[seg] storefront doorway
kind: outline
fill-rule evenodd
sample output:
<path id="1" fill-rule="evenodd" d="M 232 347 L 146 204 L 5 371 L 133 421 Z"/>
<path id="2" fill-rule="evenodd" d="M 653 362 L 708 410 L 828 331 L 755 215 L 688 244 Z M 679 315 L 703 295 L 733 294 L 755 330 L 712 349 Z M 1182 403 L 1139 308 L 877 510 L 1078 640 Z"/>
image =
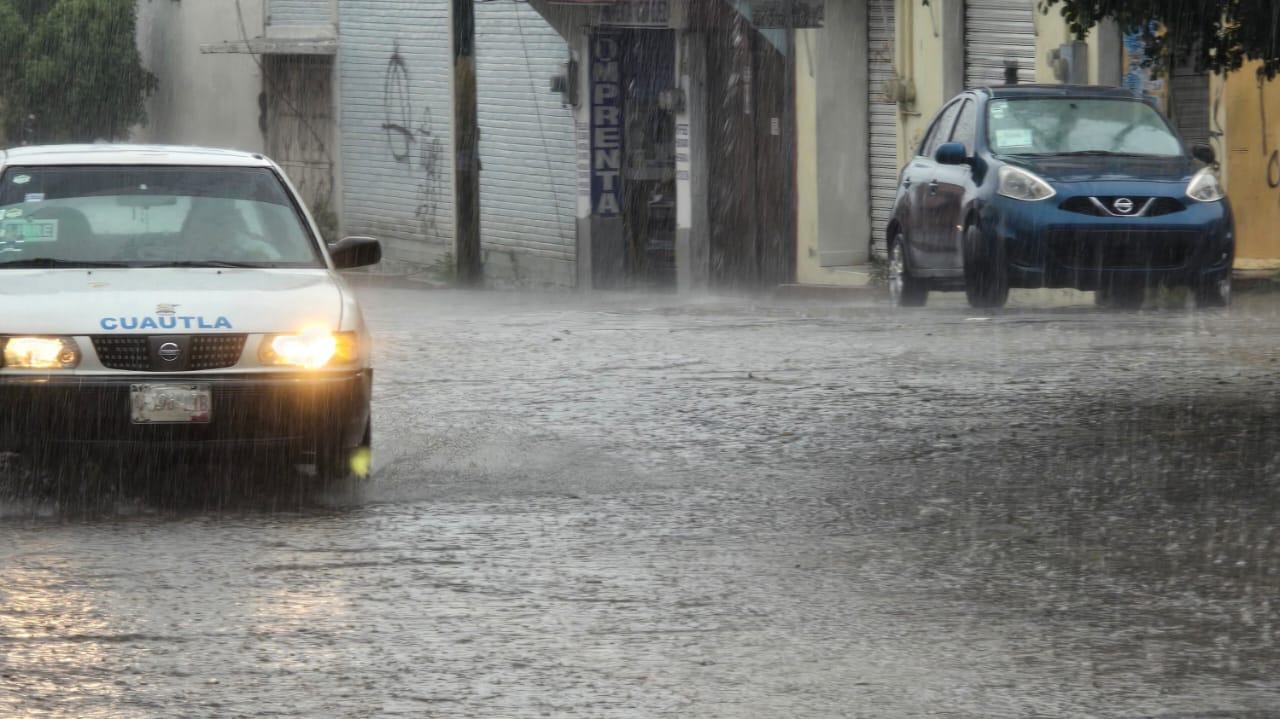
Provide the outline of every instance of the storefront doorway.
<path id="1" fill-rule="evenodd" d="M 638 288 L 669 289 L 675 287 L 675 125 L 673 115 L 661 105 L 662 94 L 675 86 L 675 53 L 673 32 L 668 29 L 600 29 L 593 33 L 591 78 L 592 196 L 593 214 L 605 222 L 598 226 L 613 230 L 596 233 L 592 241 L 593 284 L 598 288 Z"/>

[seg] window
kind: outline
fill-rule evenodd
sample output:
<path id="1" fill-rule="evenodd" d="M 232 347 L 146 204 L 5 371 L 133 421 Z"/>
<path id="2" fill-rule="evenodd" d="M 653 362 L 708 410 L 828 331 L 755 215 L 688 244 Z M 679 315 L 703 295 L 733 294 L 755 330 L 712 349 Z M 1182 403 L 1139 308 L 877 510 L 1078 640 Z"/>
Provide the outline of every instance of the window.
<path id="1" fill-rule="evenodd" d="M 976 129 L 976 103 L 970 99 L 966 99 L 960 112 L 951 136 L 951 141 L 965 144 L 966 156 L 971 156 L 975 151 Z"/>
<path id="2" fill-rule="evenodd" d="M 926 142 L 922 143 L 922 154 L 932 159 L 938 148 L 949 139 L 951 129 L 961 106 L 960 102 L 954 102 L 943 110 L 939 116 L 929 134 Z"/>
<path id="3" fill-rule="evenodd" d="M 1184 155 L 1182 144 L 1156 109 L 1143 102 L 1124 99 L 1076 98 L 1034 98 L 991 101 L 987 107 L 989 141 L 993 152 L 1007 154 L 1066 154 L 1077 153 L 1168 156 Z"/>
<path id="4" fill-rule="evenodd" d="M 0 252 L 5 260 L 48 258 L 68 261 L 138 263 L 191 262 L 222 262 L 314 267 L 322 265 L 317 249 L 279 178 L 268 168 L 202 167 L 56 167 L 11 168 L 0 181 Z"/>

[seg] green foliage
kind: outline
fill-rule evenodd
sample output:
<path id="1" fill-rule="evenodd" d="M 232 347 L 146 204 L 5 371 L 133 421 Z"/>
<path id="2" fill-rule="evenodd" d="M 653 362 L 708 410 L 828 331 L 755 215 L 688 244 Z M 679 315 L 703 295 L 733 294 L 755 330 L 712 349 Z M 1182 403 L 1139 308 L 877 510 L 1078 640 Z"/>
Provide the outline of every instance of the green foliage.
<path id="1" fill-rule="evenodd" d="M 1238 70 L 1245 61 L 1262 61 L 1261 74 L 1272 79 L 1280 70 L 1280 4 L 1275 0 L 1229 0 L 1222 2 L 1207 0 L 1039 0 L 1040 8 L 1046 13 L 1055 6 L 1061 6 L 1061 12 L 1073 32 L 1080 38 L 1105 18 L 1113 17 L 1125 32 L 1142 33 L 1149 57 L 1171 57 L 1191 59 L 1198 69 L 1222 72 Z M 1160 35 L 1152 32 L 1153 22 L 1167 31 Z"/>
<path id="2" fill-rule="evenodd" d="M 3 98 L 2 120 L 11 142 L 86 142 L 125 139 L 131 126 L 145 121 L 144 99 L 158 86 L 155 76 L 143 68 L 135 43 L 136 18 L 134 0 L 0 0 L 0 94 Z"/>

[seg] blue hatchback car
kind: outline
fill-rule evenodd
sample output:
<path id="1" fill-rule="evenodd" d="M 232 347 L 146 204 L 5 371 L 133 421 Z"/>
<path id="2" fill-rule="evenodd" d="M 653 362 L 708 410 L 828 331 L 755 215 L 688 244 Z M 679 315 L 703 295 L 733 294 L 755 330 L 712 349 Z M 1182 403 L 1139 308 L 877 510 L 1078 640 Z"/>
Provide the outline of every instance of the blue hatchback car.
<path id="1" fill-rule="evenodd" d="M 1147 288 L 1158 285 L 1191 287 L 1198 307 L 1229 304 L 1234 247 L 1232 212 L 1216 175 L 1214 151 L 1207 144 L 1188 147 L 1156 108 L 1122 88 L 1054 85 L 1015 85 L 968 90 L 947 103 L 933 120 L 917 154 L 902 171 L 888 232 L 890 298 L 899 306 L 923 306 L 930 290 L 964 290 L 972 307 L 1003 307 L 1010 288 L 1070 288 L 1096 292 L 1100 303 L 1129 308 L 1141 306 Z"/>

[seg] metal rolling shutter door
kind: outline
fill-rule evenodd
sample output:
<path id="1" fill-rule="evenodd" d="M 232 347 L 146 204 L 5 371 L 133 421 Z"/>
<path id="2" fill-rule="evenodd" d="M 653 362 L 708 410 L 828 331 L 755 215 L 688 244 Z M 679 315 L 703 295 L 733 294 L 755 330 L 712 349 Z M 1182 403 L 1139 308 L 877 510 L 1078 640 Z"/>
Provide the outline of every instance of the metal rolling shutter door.
<path id="1" fill-rule="evenodd" d="M 1035 81 L 1036 55 L 1036 31 L 1033 0 L 967 0 L 965 7 L 965 83 L 968 88 L 986 85 L 1004 85 L 1005 60 L 1016 60 L 1018 65 L 1018 83 L 1030 83 Z"/>
<path id="2" fill-rule="evenodd" d="M 1193 66 L 1179 66 L 1172 75 L 1172 100 L 1174 107 L 1173 120 L 1175 126 L 1182 135 L 1187 143 L 1197 143 L 1208 144 L 1210 137 L 1210 83 L 1208 74 L 1196 72 Z"/>
<path id="3" fill-rule="evenodd" d="M 270 0 L 268 8 L 269 24 L 279 26 L 295 25 L 312 26 L 328 25 L 332 23 L 329 0 Z"/>
<path id="4" fill-rule="evenodd" d="M 883 84 L 894 75 L 895 55 L 895 0 L 871 0 L 868 4 L 868 145 L 872 251 L 875 256 L 883 258 L 887 253 L 886 230 L 895 196 L 898 178 L 897 105 L 883 101 Z"/>
<path id="5" fill-rule="evenodd" d="M 339 4 L 341 34 L 338 59 L 341 88 L 341 142 L 343 165 L 343 227 L 347 234 L 373 236 L 383 240 L 389 260 L 430 264 L 453 247 L 453 220 L 452 157 L 450 131 L 450 29 L 447 0 L 431 0 L 409 3 L 398 0 L 345 0 Z"/>
<path id="6" fill-rule="evenodd" d="M 559 262 L 574 263 L 576 256 L 576 154 L 573 117 L 569 108 L 563 107 L 560 95 L 547 91 L 548 78 L 560 73 L 570 53 L 564 40 L 528 3 L 494 2 L 476 4 L 477 98 L 480 128 L 481 184 L 481 230 L 483 247 L 517 252 Z"/>

